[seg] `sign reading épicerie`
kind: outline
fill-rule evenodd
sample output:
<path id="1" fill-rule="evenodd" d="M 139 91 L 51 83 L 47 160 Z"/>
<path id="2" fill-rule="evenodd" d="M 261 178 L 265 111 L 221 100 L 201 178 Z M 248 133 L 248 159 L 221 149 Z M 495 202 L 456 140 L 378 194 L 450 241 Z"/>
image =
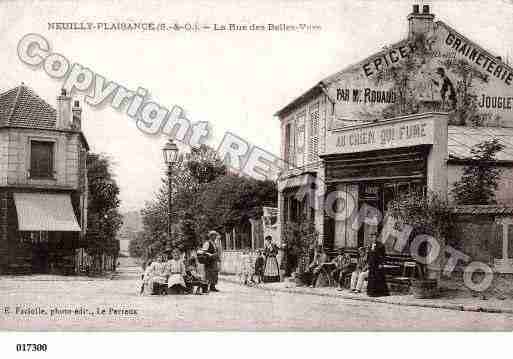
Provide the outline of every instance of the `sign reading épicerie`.
<path id="1" fill-rule="evenodd" d="M 481 75 L 472 81 L 471 92 L 475 96 L 478 111 L 499 117 L 501 126 L 513 126 L 513 69 L 498 58 L 494 57 L 441 22 L 436 22 L 423 41 L 427 54 L 411 76 L 412 81 L 408 89 L 418 101 L 446 103 L 448 107 L 444 111 L 449 111 L 461 102 L 462 74 L 457 68 L 458 63 L 467 63 Z M 399 95 L 392 79 L 394 74 L 386 74 L 390 69 L 400 67 L 417 49 L 417 45 L 404 40 L 339 73 L 326 80 L 329 94 L 335 102 L 337 119 L 364 120 L 382 119 L 384 110 L 398 101 Z"/>
<path id="2" fill-rule="evenodd" d="M 327 138 L 326 153 L 351 153 L 385 149 L 405 147 L 426 144 L 433 144 L 435 132 L 434 118 L 423 118 L 421 119 L 409 119 L 379 122 L 374 124 L 362 125 L 355 127 L 349 127 L 333 131 Z"/>

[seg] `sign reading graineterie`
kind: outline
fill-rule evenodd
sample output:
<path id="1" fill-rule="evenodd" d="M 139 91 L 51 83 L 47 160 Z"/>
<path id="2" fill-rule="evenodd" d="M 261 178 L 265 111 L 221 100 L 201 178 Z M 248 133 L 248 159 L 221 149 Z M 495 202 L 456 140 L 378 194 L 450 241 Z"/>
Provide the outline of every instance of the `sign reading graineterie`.
<path id="1" fill-rule="evenodd" d="M 434 118 L 427 118 L 423 119 L 419 119 L 385 122 L 334 131 L 328 136 L 326 154 L 341 153 L 351 153 L 394 148 L 406 147 L 427 144 L 433 144 L 435 128 Z"/>
<path id="2" fill-rule="evenodd" d="M 478 112 L 496 121 L 497 125 L 513 127 L 513 68 L 498 58 L 492 56 L 486 51 L 457 33 L 442 22 L 436 22 L 424 38 L 422 44 L 413 44 L 405 40 L 388 47 L 365 60 L 333 76 L 326 81 L 328 92 L 335 105 L 336 118 L 342 120 L 369 120 L 382 119 L 390 108 L 398 105 L 401 98 L 397 83 L 397 69 L 406 64 L 409 58 L 414 62 L 407 65 L 413 69 L 408 75 L 409 79 L 408 88 L 403 89 L 421 104 L 437 104 L 441 111 L 450 112 L 465 105 L 464 94 L 472 93 Z M 466 66 L 472 68 L 474 73 L 464 81 L 462 68 Z M 472 83 L 465 89 L 468 78 L 472 78 Z M 422 51 L 418 51 L 419 46 L 423 47 Z M 423 57 L 417 57 L 421 52 Z"/>

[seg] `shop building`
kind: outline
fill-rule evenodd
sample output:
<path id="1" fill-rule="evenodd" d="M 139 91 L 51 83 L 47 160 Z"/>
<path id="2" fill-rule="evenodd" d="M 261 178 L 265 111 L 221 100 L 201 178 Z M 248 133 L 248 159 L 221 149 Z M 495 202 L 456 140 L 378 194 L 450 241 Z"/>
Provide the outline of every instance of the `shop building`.
<path id="1" fill-rule="evenodd" d="M 63 90 L 57 98 L 57 110 L 51 106 L 25 85 L 22 85 L 0 94 L 0 272 L 5 273 L 70 273 L 74 271 L 74 259 L 75 251 L 85 234 L 87 219 L 87 179 L 86 158 L 89 147 L 81 129 L 81 110 L 78 100 L 72 104 L 72 98 Z"/>
<path id="2" fill-rule="evenodd" d="M 381 51 L 324 79 L 276 113 L 281 123 L 282 157 L 290 166 L 281 173 L 278 183 L 279 228 L 289 221 L 298 222 L 312 219 L 319 234 L 319 244 L 328 249 L 356 248 L 369 243 L 369 228 L 365 225 L 353 226 L 356 215 L 364 208 L 375 208 L 382 214 L 386 213 L 387 203 L 401 193 L 411 189 L 435 192 L 443 198 L 450 197 L 450 188 L 461 176 L 463 167 L 469 160 L 471 146 L 496 137 L 505 147 L 497 156 L 497 163 L 503 171 L 496 193 L 497 202 L 503 205 L 513 205 L 512 190 L 513 180 L 513 68 L 499 57 L 490 53 L 441 21 L 436 21 L 428 6 L 415 5 L 407 18 L 408 30 L 403 40 L 387 46 Z M 341 204 L 355 210 L 340 216 L 329 212 L 339 212 Z"/>

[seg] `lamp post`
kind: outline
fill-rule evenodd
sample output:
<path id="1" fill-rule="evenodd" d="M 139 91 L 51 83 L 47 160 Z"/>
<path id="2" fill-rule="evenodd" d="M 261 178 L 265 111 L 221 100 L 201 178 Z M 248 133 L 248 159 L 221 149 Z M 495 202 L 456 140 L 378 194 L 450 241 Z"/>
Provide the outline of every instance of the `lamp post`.
<path id="1" fill-rule="evenodd" d="M 168 221 L 167 225 L 168 241 L 172 240 L 171 239 L 171 234 L 172 212 L 172 178 L 171 180 L 172 173 L 172 169 L 173 165 L 177 162 L 178 158 L 178 148 L 171 138 L 162 149 L 165 163 L 167 165 L 168 187 Z"/>

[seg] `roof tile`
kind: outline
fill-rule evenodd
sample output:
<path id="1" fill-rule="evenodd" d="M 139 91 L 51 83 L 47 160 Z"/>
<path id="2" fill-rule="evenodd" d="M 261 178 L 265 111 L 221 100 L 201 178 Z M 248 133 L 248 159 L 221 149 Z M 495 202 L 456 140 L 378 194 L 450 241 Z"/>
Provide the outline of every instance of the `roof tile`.
<path id="1" fill-rule="evenodd" d="M 57 112 L 54 108 L 36 94 L 33 90 L 22 84 L 15 88 L 0 94 L 0 126 L 8 126 L 47 129 L 55 129 L 56 125 Z"/>

